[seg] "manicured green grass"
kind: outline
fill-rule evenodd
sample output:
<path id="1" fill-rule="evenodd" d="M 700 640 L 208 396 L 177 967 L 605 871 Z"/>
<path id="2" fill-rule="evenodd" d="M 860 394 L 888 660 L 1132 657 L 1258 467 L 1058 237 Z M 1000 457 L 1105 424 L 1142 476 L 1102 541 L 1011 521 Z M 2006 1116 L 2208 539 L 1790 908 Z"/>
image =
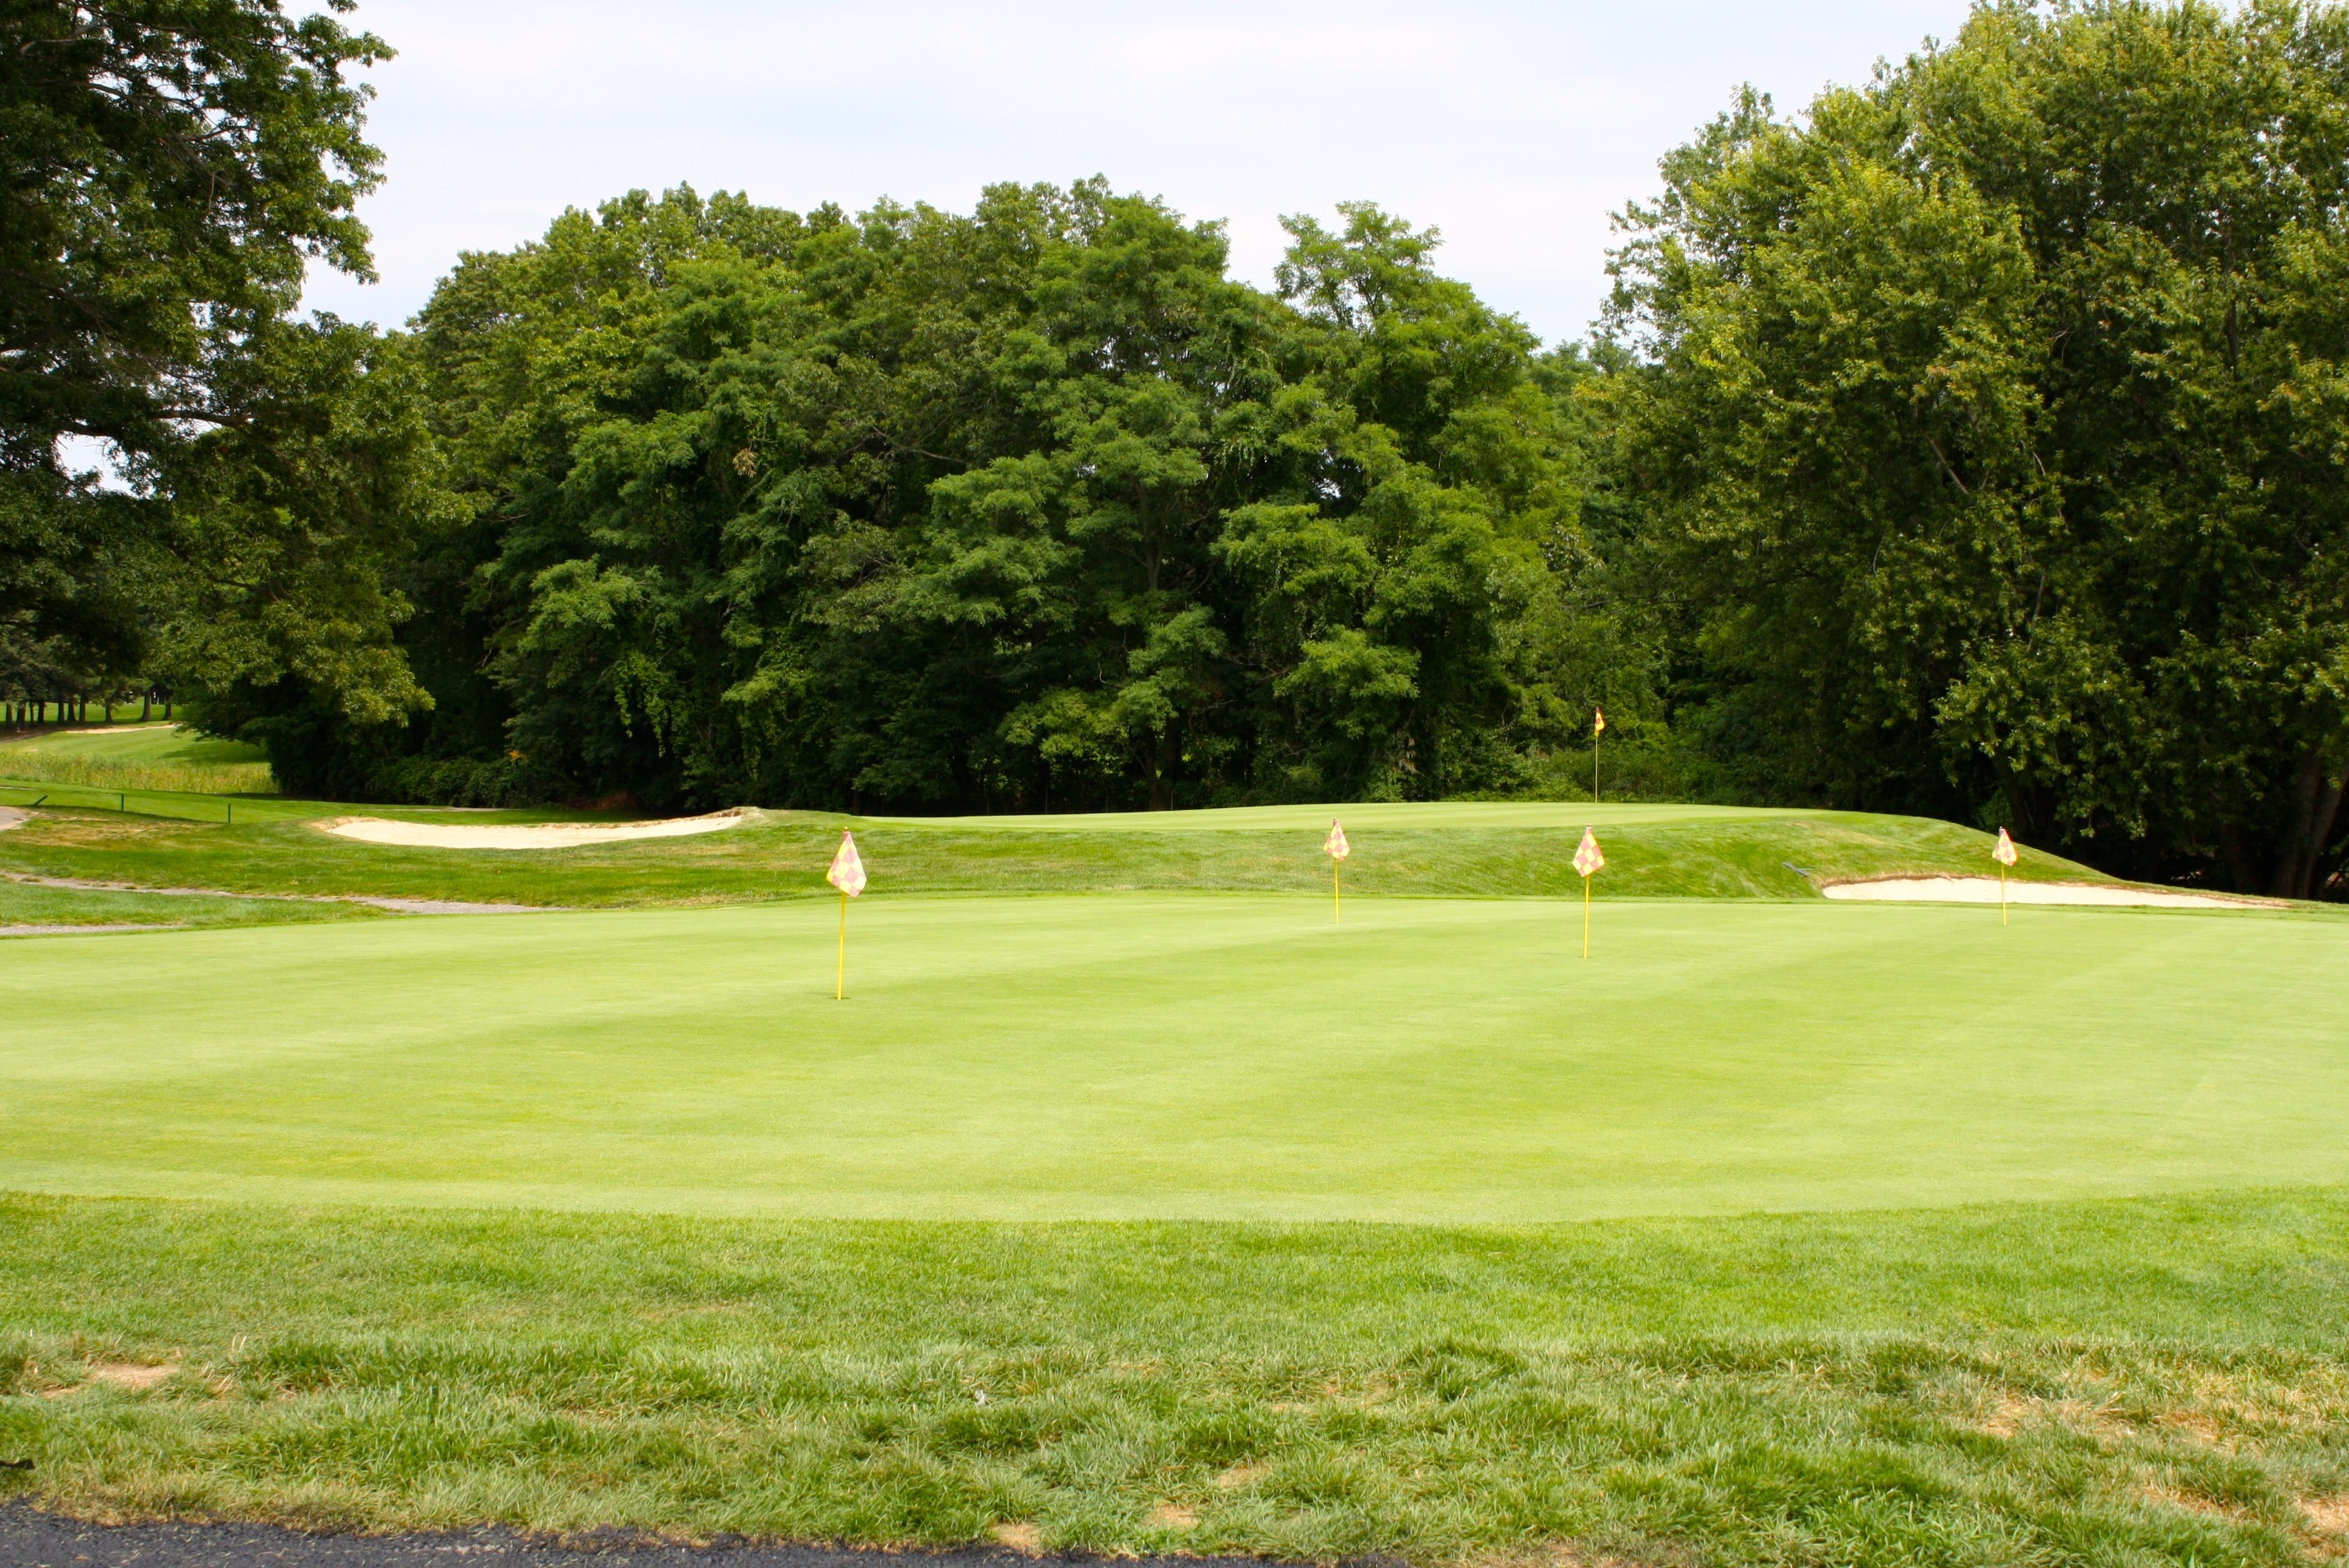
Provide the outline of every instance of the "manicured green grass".
<path id="1" fill-rule="evenodd" d="M 137 975 L 92 994 L 52 985 L 53 971 L 119 948 L 117 938 L 44 940 L 41 962 L 0 967 L 0 1186 L 66 1191 L 987 1220 L 1154 1217 L 1531 1222 L 1621 1214 L 1844 1208 L 2349 1181 L 2344 927 L 2323 916 L 2033 909 L 2007 928 L 1986 908 L 1609 901 L 1598 909 L 1594 958 L 1578 959 L 1579 906 L 1550 901 L 1356 900 L 1340 927 L 1314 898 L 1130 895 L 865 902 L 851 916 L 850 1001 L 833 1002 L 834 911 L 823 904 L 393 922 L 140 936 Z"/>
<path id="2" fill-rule="evenodd" d="M 1139 890 L 1315 891 L 1329 887 L 1330 861 L 1319 853 L 1330 808 L 1285 808 L 1092 818 L 867 820 L 810 812 L 761 812 L 743 826 L 705 835 L 560 850 L 485 851 L 398 848 L 336 838 L 312 824 L 362 809 L 288 801 L 237 802 L 234 826 L 222 824 L 219 801 L 201 801 L 213 815 L 203 822 L 82 810 L 50 814 L 0 838 L 0 870 L 246 892 L 329 892 L 581 907 L 717 903 L 830 895 L 821 878 L 844 825 L 855 830 L 877 899 L 950 892 L 1001 893 Z M 1596 825 L 1609 861 L 1599 887 L 1609 896 L 1816 899 L 1813 877 L 1993 871 L 1988 836 L 1945 822 L 1853 813 L 1751 811 L 1714 807 L 1446 804 L 1344 808 L 1354 851 L 1344 870 L 1347 889 L 1364 895 L 1562 896 L 1579 892 L 1570 859 L 1585 823 Z M 583 814 L 367 809 L 367 814 L 473 823 L 574 819 Z M 2106 880 L 2052 855 L 2026 850 L 2017 875 L 2040 879 Z"/>
<path id="3" fill-rule="evenodd" d="M 67 892 L 0 882 L 0 906 L 362 922 L 24 940 L 0 963 L 0 1486 L 81 1514 L 216 1513 L 364 1528 L 476 1523 L 931 1545 L 1006 1537 L 1049 1547 L 1548 1564 L 2281 1565 L 2349 1553 L 2349 976 L 2337 911 L 2170 913 L 1827 903 L 1806 875 L 1987 869 L 1983 835 L 1911 819 L 1623 806 L 1350 807 L 1345 923 L 1331 923 L 1321 808 L 1107 820 L 879 821 L 782 812 L 708 837 L 562 851 L 410 851 L 328 838 L 312 824 L 352 809 L 272 799 L 226 825 L 48 809 L 0 839 L 0 869 L 146 884 L 559 903 L 579 913 L 388 920 L 344 906 Z M 874 878 L 850 916 L 850 999 L 831 999 L 836 909 L 817 878 L 849 820 Z M 1586 820 L 1608 845 L 1588 962 L 1568 856 Z M 2027 875 L 2089 874 L 2033 854 Z"/>
<path id="4" fill-rule="evenodd" d="M 943 1545 L 1026 1525 L 1046 1547 L 1562 1563 L 2273 1565 L 2338 1554 L 2349 1466 L 2349 1367 L 2341 1356 L 2349 1198 L 2339 1190 L 1837 1216 L 1619 1222 L 1532 1229 L 1365 1226 L 868 1224 L 254 1208 L 25 1199 L 0 1205 L 0 1456 L 32 1459 L 32 1473 L 0 1475 L 50 1505 L 105 1515 L 207 1511 L 361 1527 L 476 1522 Z M 145 1390 L 106 1380 L 140 1365 L 170 1369 Z"/>

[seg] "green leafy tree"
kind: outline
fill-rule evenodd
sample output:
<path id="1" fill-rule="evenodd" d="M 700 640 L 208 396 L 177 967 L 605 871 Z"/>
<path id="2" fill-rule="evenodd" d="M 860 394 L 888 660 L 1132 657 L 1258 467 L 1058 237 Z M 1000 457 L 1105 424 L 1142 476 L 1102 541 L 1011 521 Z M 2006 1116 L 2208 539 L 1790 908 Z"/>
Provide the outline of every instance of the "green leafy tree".
<path id="1" fill-rule="evenodd" d="M 1752 95 L 1665 164 L 1666 196 L 1629 214 L 1616 329 L 1650 357 L 1616 389 L 1625 472 L 1652 510 L 1652 548 L 1692 610 L 1690 636 L 1705 704 L 1693 715 L 1760 789 L 1998 819 L 2131 870 L 2214 868 L 2239 887 L 2306 894 L 2339 860 L 2337 808 L 2349 757 L 2349 604 L 2343 599 L 2344 439 L 2335 371 L 2349 346 L 2338 284 L 2349 96 L 2349 13 L 2300 4 L 1982 5 L 1953 45 L 1916 57 L 1863 90 L 1826 94 L 1795 127 Z"/>
<path id="2" fill-rule="evenodd" d="M 1335 237 L 1300 221 L 1284 299 L 1230 280 L 1222 231 L 1089 181 L 1069 188 L 996 186 L 969 215 L 891 206 L 796 215 L 681 190 L 564 215 L 536 245 L 463 259 L 419 320 L 415 353 L 464 521 L 435 531 L 400 578 L 420 613 L 398 633 L 436 706 L 405 727 L 389 777 L 460 760 L 535 769 L 542 788 L 674 804 L 749 799 L 814 805 L 1154 806 L 1368 790 L 1423 794 L 1520 781 L 1532 737 L 1555 727 L 1558 628 L 1573 621 L 1558 581 L 1574 544 L 1579 444 L 1567 404 L 1536 370 L 1532 336 L 1427 266 L 1433 238 L 1361 207 Z"/>
<path id="3" fill-rule="evenodd" d="M 367 235 L 351 209 L 376 180 L 381 157 L 360 135 L 367 90 L 347 73 L 388 55 L 381 41 L 339 24 L 348 0 L 298 17 L 273 0 L 102 0 L 98 4 L 14 4 L 0 17 L 0 614 L 26 614 L 38 636 L 62 638 L 90 665 L 128 670 L 145 662 L 144 641 L 178 603 L 234 614 L 212 589 L 224 575 L 279 575 L 287 591 L 266 597 L 272 627 L 251 634 L 319 647 L 355 634 L 374 639 L 367 653 L 296 662 L 354 715 L 381 717 L 418 698 L 386 636 L 390 601 L 362 608 L 329 573 L 264 562 L 282 529 L 270 507 L 224 503 L 221 475 L 231 459 L 290 473 L 304 459 L 263 456 L 262 442 L 290 428 L 287 411 L 316 347 L 348 355 L 353 328 L 286 326 L 311 261 L 367 275 Z M 102 485 L 67 454 L 72 438 L 109 448 L 129 487 Z M 272 504 L 341 505 L 325 487 L 296 485 Z M 232 515 L 254 526 L 231 538 L 222 520 Z M 249 673 L 250 660 L 222 667 L 222 680 Z M 332 424 L 347 410 L 303 416 Z M 323 513 L 295 528 L 326 527 Z"/>

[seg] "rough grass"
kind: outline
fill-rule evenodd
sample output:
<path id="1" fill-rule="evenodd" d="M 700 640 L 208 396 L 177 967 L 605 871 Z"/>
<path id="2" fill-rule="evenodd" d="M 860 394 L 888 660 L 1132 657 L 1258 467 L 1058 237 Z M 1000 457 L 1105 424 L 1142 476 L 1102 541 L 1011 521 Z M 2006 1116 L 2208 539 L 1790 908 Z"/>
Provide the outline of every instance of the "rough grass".
<path id="1" fill-rule="evenodd" d="M 101 1517 L 206 1512 L 369 1529 L 497 1520 L 519 1526 L 936 1544 L 1007 1537 L 1065 1550 L 1257 1553 L 1299 1560 L 1395 1551 L 1416 1562 L 2279 1565 L 2338 1555 L 2349 1468 L 2349 1369 L 2341 1354 L 2349 1196 L 2307 1190 L 2150 1202 L 1509 1229 L 1361 1226 L 780 1224 L 651 1218 L 289 1210 L 25 1198 L 0 1202 L 0 1456 L 35 1461 L 14 1483 L 46 1505 Z"/>
<path id="2" fill-rule="evenodd" d="M 339 839 L 311 825 L 354 809 L 291 802 L 238 802 L 235 825 L 222 823 L 220 803 L 157 800 L 155 816 L 46 809 L 36 821 L 0 837 L 0 868 L 51 875 L 251 892 L 326 892 L 585 907 L 709 903 L 830 895 L 821 877 L 844 825 L 854 827 L 872 879 L 870 898 L 942 892 L 1022 893 L 1148 890 L 1309 892 L 1329 888 L 1330 861 L 1319 852 L 1329 809 L 1305 808 L 1297 821 L 1224 830 L 1212 820 L 1262 821 L 1257 814 L 1182 813 L 1162 828 L 1132 818 L 874 821 L 821 813 L 761 812 L 746 826 L 700 836 L 552 851 L 469 851 L 397 848 Z M 1535 808 L 1466 804 L 1412 808 L 1386 827 L 1370 811 L 1348 828 L 1355 851 L 1343 870 L 1348 892 L 1363 896 L 1578 896 L 1571 859 L 1585 818 L 1595 818 L 1609 861 L 1598 885 L 1602 896 L 1815 900 L 1816 878 L 1993 871 L 1988 836 L 1945 822 L 1878 815 L 1625 807 Z M 2060 858 L 2026 849 L 2015 874 L 2023 879 L 2108 881 Z M 379 814 L 473 822 L 559 819 L 564 813 L 436 813 L 402 809 Z"/>
<path id="3" fill-rule="evenodd" d="M 385 917 L 385 912 L 365 905 L 205 896 L 166 895 L 45 887 L 0 879 L 0 935 L 10 926 L 86 926 L 98 931 L 109 926 L 172 926 L 200 928 L 359 920 Z"/>
<path id="4" fill-rule="evenodd" d="M 236 742 L 199 738 L 171 724 L 152 724 L 39 734 L 0 743 L 0 779 L 71 787 L 98 794 L 119 791 L 242 795 L 274 794 L 275 788 L 267 761 L 257 748 Z"/>

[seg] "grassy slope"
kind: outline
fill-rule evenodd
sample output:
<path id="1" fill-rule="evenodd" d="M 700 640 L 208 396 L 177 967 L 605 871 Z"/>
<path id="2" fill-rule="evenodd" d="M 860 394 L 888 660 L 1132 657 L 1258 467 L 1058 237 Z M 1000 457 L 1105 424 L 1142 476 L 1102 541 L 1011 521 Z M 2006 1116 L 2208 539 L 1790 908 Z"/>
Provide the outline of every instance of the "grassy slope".
<path id="1" fill-rule="evenodd" d="M 1299 891 L 1328 887 L 1329 861 L 1319 851 L 1327 808 L 1278 809 L 1306 814 L 1294 823 L 1250 812 L 1166 814 L 1159 822 L 1082 819 L 872 821 L 818 813 L 765 812 L 742 828 L 696 837 L 556 851 L 434 851 L 373 845 L 332 837 L 306 824 L 354 810 L 294 802 L 240 803 L 235 826 L 92 811 L 52 813 L 0 838 L 0 871 L 240 892 L 333 892 L 575 906 L 699 903 L 829 894 L 820 879 L 843 825 L 854 826 L 873 879 L 872 894 L 1131 890 Z M 1609 858 L 1601 895 L 1814 899 L 1813 884 L 1790 865 L 1826 876 L 1992 871 L 1985 835 L 1944 822 L 1849 813 L 1744 812 L 1710 808 L 1456 805 L 1346 809 L 1355 852 L 1344 870 L 1349 891 L 1368 895 L 1565 895 L 1579 891 L 1570 861 L 1583 822 L 1595 820 Z M 2026 850 L 2017 875 L 2044 879 L 2104 880 L 2055 857 Z M 450 820 L 547 820 L 550 813 L 461 813 Z M 381 814 L 424 820 L 447 813 L 398 810 Z"/>
<path id="2" fill-rule="evenodd" d="M 54 970 L 122 951 L 124 939 L 45 939 L 41 961 L 0 968 L 0 1186 L 66 1191 L 973 1219 L 1164 1217 L 1483 1221 L 1874 1205 L 2349 1181 L 2349 1058 L 2339 1048 L 2349 997 L 2338 920 L 2320 915 L 2032 910 L 2003 929 L 1994 909 L 1667 901 L 1600 906 L 1595 958 L 1578 960 L 1578 908 L 1548 901 L 1359 900 L 1341 928 L 1313 898 L 1126 895 L 878 902 L 854 913 L 850 1002 L 833 1001 L 833 913 L 821 904 L 416 921 L 140 936 L 136 969 L 91 992 L 53 984 Z"/>
<path id="3" fill-rule="evenodd" d="M 2349 1471 L 2349 1367 L 2342 1357 L 2349 1195 L 2310 1190 L 2190 1200 L 1744 1220 L 1626 1222 L 1533 1230 L 1172 1225 L 954 1226 L 283 1210 L 51 1200 L 0 1202 L 0 1454 L 36 1460 L 19 1484 L 53 1505 L 96 1512 L 210 1511 L 371 1526 L 474 1521 L 895 1542 L 969 1541 L 999 1522 L 1033 1523 L 1050 1546 L 1557 1561 L 1543 1542 L 1673 1563 L 2287 1564 L 2336 1553 Z M 159 1387 L 135 1393 L 91 1377 L 123 1362 L 177 1367 Z"/>

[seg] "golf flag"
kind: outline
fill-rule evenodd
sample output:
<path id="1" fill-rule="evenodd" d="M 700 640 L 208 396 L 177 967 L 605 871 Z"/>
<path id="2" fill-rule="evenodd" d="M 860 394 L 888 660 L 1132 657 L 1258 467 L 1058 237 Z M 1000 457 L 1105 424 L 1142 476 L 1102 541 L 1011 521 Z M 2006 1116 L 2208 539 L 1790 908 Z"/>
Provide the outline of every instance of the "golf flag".
<path id="1" fill-rule="evenodd" d="M 835 1000 L 844 999 L 844 969 L 845 918 L 849 900 L 861 894 L 866 884 L 866 875 L 851 832 L 843 829 L 843 839 L 827 872 L 825 880 L 840 891 L 841 897 L 836 963 Z"/>
<path id="2" fill-rule="evenodd" d="M 1322 846 L 1323 851 L 1333 859 L 1333 923 L 1340 923 L 1342 919 L 1340 882 L 1340 879 L 1341 863 L 1351 852 L 1340 821 L 1333 817 L 1332 827 Z"/>
<path id="3" fill-rule="evenodd" d="M 1583 958 L 1588 959 L 1589 952 L 1591 878 L 1605 863 L 1603 853 L 1592 830 L 1587 826 L 1572 862 L 1575 869 L 1583 880 L 1585 891 L 1585 923 L 1583 937 Z"/>
<path id="4" fill-rule="evenodd" d="M 1592 830 L 1587 827 L 1572 862 L 1578 874 L 1587 880 L 1605 865 L 1603 853 Z"/>
<path id="5" fill-rule="evenodd" d="M 826 874 L 826 881 L 848 898 L 858 897 L 866 886 L 867 878 L 851 832 L 843 829 L 843 840 Z"/>
<path id="6" fill-rule="evenodd" d="M 2006 886 L 2007 872 L 2019 859 L 2019 854 L 2005 828 L 2001 826 L 1992 856 L 2000 865 L 2002 919 L 2002 925 L 2009 923 L 2009 915 Z"/>
<path id="7" fill-rule="evenodd" d="M 1594 707 L 1594 724 L 1593 732 L 1594 739 L 1604 732 L 1606 726 L 1603 709 Z"/>
<path id="8" fill-rule="evenodd" d="M 1600 795 L 1599 774 L 1599 759 L 1600 739 L 1606 727 L 1603 709 L 1594 706 L 1594 718 L 1592 733 L 1593 768 L 1593 801 L 1598 802 Z"/>

